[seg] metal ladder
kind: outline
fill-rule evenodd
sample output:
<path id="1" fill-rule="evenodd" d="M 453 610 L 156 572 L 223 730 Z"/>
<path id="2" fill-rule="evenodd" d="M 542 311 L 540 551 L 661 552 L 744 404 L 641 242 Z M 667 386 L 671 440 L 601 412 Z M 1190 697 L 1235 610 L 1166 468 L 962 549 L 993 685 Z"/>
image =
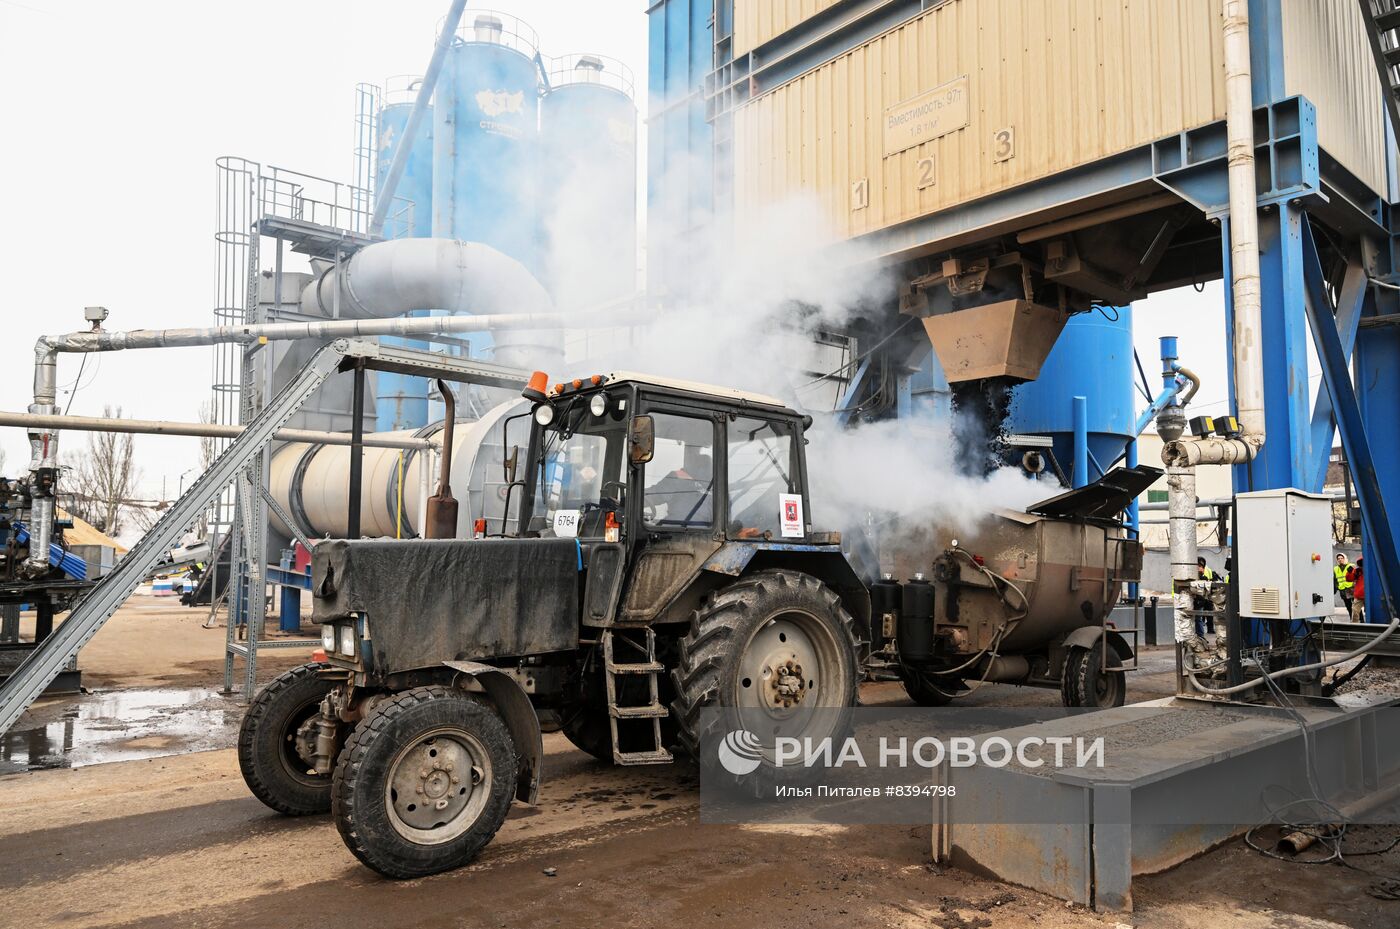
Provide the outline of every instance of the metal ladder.
<path id="1" fill-rule="evenodd" d="M 645 661 L 624 664 L 616 661 L 613 630 L 607 628 L 602 634 L 606 691 L 614 761 L 620 765 L 635 765 L 673 762 L 673 755 L 664 747 L 660 721 L 669 716 L 669 711 L 660 701 L 658 675 L 665 671 L 664 667 L 655 657 L 655 632 L 648 626 L 645 631 L 645 645 L 623 637 L 622 641 L 639 651 L 645 651 Z M 654 748 L 647 751 L 625 752 L 621 750 L 619 738 L 619 723 L 623 721 L 639 721 L 650 720 Z M 617 675 L 646 675 L 649 685 L 649 703 L 641 705 L 618 705 Z"/>
<path id="2" fill-rule="evenodd" d="M 371 351 L 374 347 L 341 339 L 319 350 L 287 385 L 168 510 L 107 576 L 103 578 L 70 613 L 67 619 L 30 654 L 0 687 L 0 733 L 7 731 L 141 583 L 150 567 L 174 545 L 210 502 L 254 460 L 282 426 L 338 366 L 343 356 Z"/>
<path id="3" fill-rule="evenodd" d="M 1400 4 L 1395 0 L 1358 0 L 1375 61 L 1382 85 L 1385 102 L 1392 126 L 1400 127 Z"/>

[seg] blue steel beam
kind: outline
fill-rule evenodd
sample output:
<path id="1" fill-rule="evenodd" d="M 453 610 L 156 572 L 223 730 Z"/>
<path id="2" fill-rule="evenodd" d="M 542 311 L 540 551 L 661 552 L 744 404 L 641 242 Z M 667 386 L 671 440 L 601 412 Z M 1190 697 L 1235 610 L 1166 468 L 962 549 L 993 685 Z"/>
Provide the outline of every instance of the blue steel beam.
<path id="1" fill-rule="evenodd" d="M 1388 615 L 1394 615 L 1396 593 L 1400 586 L 1400 556 L 1397 552 L 1394 533 L 1357 397 L 1350 375 L 1312 233 L 1306 221 L 1302 226 L 1304 284 L 1307 289 L 1306 313 L 1317 349 L 1324 382 L 1332 400 L 1342 444 L 1350 466 L 1362 518 L 1364 536 L 1373 558 L 1368 575 L 1381 581 L 1383 604 Z M 1393 431 L 1393 423 L 1374 423 L 1379 429 Z M 1395 471 L 1395 462 L 1387 462 L 1387 471 Z"/>
<path id="2" fill-rule="evenodd" d="M 865 392 L 866 384 L 873 370 L 878 356 L 874 352 L 859 364 L 847 387 L 834 416 L 836 423 L 843 428 L 849 426 L 856 413 Z"/>
<path id="3" fill-rule="evenodd" d="M 1360 260 L 1356 259 L 1349 263 L 1336 308 L 1336 325 L 1344 358 L 1350 359 L 1355 346 L 1359 324 L 1368 288 L 1368 276 Z M 1325 482 L 1335 426 L 1331 396 L 1329 391 L 1320 390 L 1315 400 L 1311 420 L 1312 458 L 1308 473 L 1308 480 L 1303 489 L 1316 493 L 1321 491 Z"/>
<path id="4" fill-rule="evenodd" d="M 1283 203 L 1261 215 L 1259 226 L 1262 317 L 1261 344 L 1264 366 L 1266 440 L 1254 462 L 1234 467 L 1234 486 L 1237 492 L 1293 487 L 1306 488 L 1312 460 L 1311 412 L 1309 408 L 1306 321 L 1303 275 L 1302 234 L 1306 225 L 1302 208 L 1292 203 Z M 1225 287 L 1227 355 L 1230 361 L 1230 408 L 1235 410 L 1233 346 L 1234 311 L 1231 287 Z M 1226 282 L 1231 279 L 1228 219 L 1222 220 L 1222 258 Z"/>

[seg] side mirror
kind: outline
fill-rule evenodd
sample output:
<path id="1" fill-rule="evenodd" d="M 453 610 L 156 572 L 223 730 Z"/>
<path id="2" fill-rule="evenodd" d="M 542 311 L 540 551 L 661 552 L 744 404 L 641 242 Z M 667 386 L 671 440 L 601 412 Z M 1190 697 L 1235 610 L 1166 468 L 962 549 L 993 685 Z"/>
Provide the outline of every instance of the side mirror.
<path id="1" fill-rule="evenodd" d="M 513 446 L 510 454 L 503 461 L 504 468 L 507 484 L 515 484 L 518 468 L 519 450 L 519 445 Z"/>
<path id="2" fill-rule="evenodd" d="M 632 420 L 629 430 L 629 457 L 632 464 L 637 465 L 644 464 L 652 460 L 654 456 L 654 421 L 651 415 L 637 415 Z"/>

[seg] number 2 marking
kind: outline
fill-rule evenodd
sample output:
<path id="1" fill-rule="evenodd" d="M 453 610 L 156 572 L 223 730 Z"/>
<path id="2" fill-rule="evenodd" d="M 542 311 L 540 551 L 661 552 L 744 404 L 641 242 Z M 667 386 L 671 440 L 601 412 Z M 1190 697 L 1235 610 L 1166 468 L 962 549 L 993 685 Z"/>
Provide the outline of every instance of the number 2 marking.
<path id="1" fill-rule="evenodd" d="M 916 183 L 916 189 L 921 190 L 934 186 L 936 182 L 935 159 L 932 155 L 918 160 L 915 165 L 918 175 Z"/>

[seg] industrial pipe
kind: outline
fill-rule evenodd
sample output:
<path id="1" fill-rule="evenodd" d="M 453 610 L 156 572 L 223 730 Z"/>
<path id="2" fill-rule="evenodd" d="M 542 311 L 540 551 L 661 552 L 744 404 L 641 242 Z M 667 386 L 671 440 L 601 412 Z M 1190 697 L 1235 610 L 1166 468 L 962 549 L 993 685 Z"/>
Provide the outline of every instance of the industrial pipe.
<path id="1" fill-rule="evenodd" d="M 1174 464 L 1167 467 L 1169 519 L 1168 531 L 1172 576 L 1175 640 L 1178 644 L 1192 646 L 1205 644 L 1196 636 L 1192 586 L 1197 579 L 1197 559 L 1198 555 L 1196 505 L 1195 471 L 1193 467 Z"/>
<path id="2" fill-rule="evenodd" d="M 332 266 L 304 289 L 301 299 L 301 312 L 315 316 L 366 319 L 394 317 L 416 310 L 442 310 L 452 314 L 480 314 L 505 320 L 518 313 L 524 318 L 544 317 L 557 320 L 552 329 L 563 329 L 563 316 L 549 316 L 555 306 L 546 290 L 524 265 L 483 244 L 431 238 L 406 238 L 376 243 L 363 248 L 338 267 Z M 493 360 L 520 368 L 550 370 L 562 364 L 562 335 L 555 330 L 548 338 L 498 335 Z M 422 328 L 396 329 L 387 334 L 423 333 L 493 329 L 552 328 L 539 326 L 437 327 L 430 323 Z M 429 317 L 441 326 L 450 319 Z M 424 319 L 402 321 L 422 324 Z"/>
<path id="3" fill-rule="evenodd" d="M 245 426 L 207 423 L 192 423 L 157 420 L 115 419 L 66 415 L 45 415 L 0 411 L 0 426 L 37 427 L 82 431 L 211 438 L 236 438 L 245 431 Z M 279 440 L 330 445 L 350 445 L 349 433 L 283 428 L 273 435 Z M 427 439 L 398 438 L 369 436 L 364 439 L 364 446 L 409 450 L 426 450 L 435 447 L 433 442 Z"/>
<path id="4" fill-rule="evenodd" d="M 83 353 L 138 349 L 308 339 L 330 340 L 358 336 L 407 335 L 479 331 L 509 328 L 559 330 L 565 318 L 558 314 L 529 313 L 517 315 L 479 315 L 475 316 L 337 320 L 196 328 L 180 328 L 118 332 L 94 330 L 42 336 L 36 341 L 33 400 L 27 411 L 41 417 L 59 414 L 56 403 L 57 355 L 62 352 Z M 40 425 L 30 428 L 31 459 L 29 468 L 34 480 L 31 552 L 24 565 L 31 575 L 48 570 L 47 551 L 52 540 L 53 496 L 48 490 L 58 470 L 58 433 L 54 427 Z M 485 287 L 482 294 L 496 301 L 490 305 L 505 307 L 505 294 Z M 485 251 L 529 276 L 520 265 L 481 245 Z"/>
<path id="5" fill-rule="evenodd" d="M 450 539 L 456 537 L 459 508 L 456 500 L 452 495 L 450 483 L 453 455 L 444 453 L 440 458 L 440 475 L 436 493 L 427 500 L 425 537 L 435 539 Z M 445 413 L 442 443 L 444 449 L 454 449 L 455 397 L 449 385 L 443 380 L 438 380 L 437 384 L 444 403 Z"/>
<path id="6" fill-rule="evenodd" d="M 1234 371 L 1237 414 L 1241 432 L 1237 438 L 1210 438 L 1167 443 L 1162 453 L 1166 465 L 1239 464 L 1253 460 L 1265 441 L 1265 424 L 1262 343 L 1262 315 L 1253 122 L 1253 101 L 1248 0 L 1224 0 L 1224 51 L 1229 197 L 1229 228 L 1234 324 Z"/>

